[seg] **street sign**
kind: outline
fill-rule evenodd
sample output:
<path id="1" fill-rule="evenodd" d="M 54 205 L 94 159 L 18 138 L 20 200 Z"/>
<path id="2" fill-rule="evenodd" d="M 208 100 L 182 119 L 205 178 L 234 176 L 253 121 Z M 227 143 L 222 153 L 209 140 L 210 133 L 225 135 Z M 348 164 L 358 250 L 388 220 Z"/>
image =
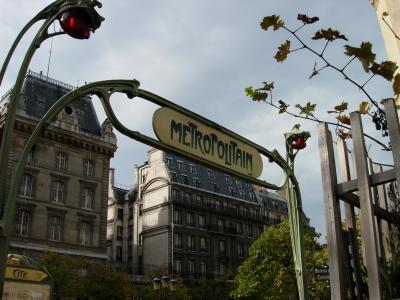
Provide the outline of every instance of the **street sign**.
<path id="1" fill-rule="evenodd" d="M 212 127 L 198 120 L 183 114 L 170 108 L 162 107 L 155 111 L 153 118 L 153 128 L 158 139 L 168 145 L 190 154 L 206 160 L 214 164 L 225 167 L 242 174 L 256 178 L 260 176 L 263 168 L 262 158 L 257 150 L 239 140 L 232 136 L 218 130 L 218 125 Z"/>
<path id="2" fill-rule="evenodd" d="M 47 278 L 48 276 L 49 275 L 44 272 L 39 270 L 23 268 L 8 266 L 6 268 L 5 274 L 5 278 L 7 279 L 18 280 L 36 282 L 40 282 Z"/>

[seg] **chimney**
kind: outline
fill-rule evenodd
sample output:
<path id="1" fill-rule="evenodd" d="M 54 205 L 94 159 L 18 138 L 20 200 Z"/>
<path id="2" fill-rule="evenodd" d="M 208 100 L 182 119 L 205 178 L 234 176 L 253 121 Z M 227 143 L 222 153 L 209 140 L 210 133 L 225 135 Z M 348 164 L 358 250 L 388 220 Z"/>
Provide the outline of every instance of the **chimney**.
<path id="1" fill-rule="evenodd" d="M 115 170 L 114 168 L 110 168 L 109 171 L 109 184 L 113 186 L 115 185 Z"/>

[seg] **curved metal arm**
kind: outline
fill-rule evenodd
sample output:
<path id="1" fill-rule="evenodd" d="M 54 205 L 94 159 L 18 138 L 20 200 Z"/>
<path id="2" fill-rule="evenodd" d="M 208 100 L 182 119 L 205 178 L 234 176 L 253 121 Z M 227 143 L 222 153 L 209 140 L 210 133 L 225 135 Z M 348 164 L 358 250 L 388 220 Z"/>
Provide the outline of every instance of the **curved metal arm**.
<path id="1" fill-rule="evenodd" d="M 45 21 L 42 25 L 32 41 L 22 63 L 8 104 L 0 150 L 0 205 L 4 196 L 6 181 L 6 176 L 8 169 L 8 161 L 10 153 L 11 141 L 11 137 L 14 126 L 19 97 L 22 89 L 24 78 L 29 66 L 29 64 L 37 48 L 39 48 L 42 42 L 51 36 L 53 36 L 48 34 L 48 29 L 53 22 L 58 18 L 58 16 L 73 8 L 92 9 L 98 18 L 97 21 L 101 23 L 102 19 L 93 8 L 99 2 L 88 0 L 77 0 L 73 1 L 59 0 L 49 5 L 33 18 L 23 30 L 21 33 L 21 37 L 18 37 L 11 50 L 12 50 L 9 55 L 13 53 L 18 42 L 22 36 L 31 25 L 37 21 L 45 18 Z M 4 215 L 4 208 L 0 213 Z M 5 72 L 6 65 L 3 67 Z M 63 32 L 55 34 L 58 35 Z M 94 26 L 100 26 L 99 24 Z"/>

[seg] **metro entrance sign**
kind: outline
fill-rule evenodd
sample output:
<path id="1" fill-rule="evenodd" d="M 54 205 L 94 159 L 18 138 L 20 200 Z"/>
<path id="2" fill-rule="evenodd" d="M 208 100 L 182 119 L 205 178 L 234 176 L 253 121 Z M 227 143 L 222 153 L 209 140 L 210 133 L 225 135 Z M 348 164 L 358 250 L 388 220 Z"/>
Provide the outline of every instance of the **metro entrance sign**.
<path id="1" fill-rule="evenodd" d="M 219 131 L 193 118 L 189 117 L 170 108 L 164 107 L 157 110 L 153 116 L 153 128 L 158 138 L 164 143 L 209 161 L 217 165 L 231 169 L 239 173 L 256 178 L 260 176 L 262 172 L 263 165 L 261 156 L 257 150 L 233 137 Z"/>

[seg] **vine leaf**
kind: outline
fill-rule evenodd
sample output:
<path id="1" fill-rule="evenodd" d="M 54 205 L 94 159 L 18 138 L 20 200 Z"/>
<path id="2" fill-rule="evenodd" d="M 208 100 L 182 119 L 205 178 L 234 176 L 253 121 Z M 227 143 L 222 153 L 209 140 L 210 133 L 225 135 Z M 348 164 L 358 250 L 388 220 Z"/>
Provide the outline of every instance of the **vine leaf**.
<path id="1" fill-rule="evenodd" d="M 346 115 L 340 115 L 335 118 L 341 123 L 348 125 L 350 125 L 350 118 Z"/>
<path id="2" fill-rule="evenodd" d="M 370 68 L 371 72 L 374 74 L 379 75 L 388 80 L 388 81 L 392 81 L 395 72 L 398 68 L 398 67 L 396 63 L 392 61 L 385 61 L 380 64 L 374 62 Z"/>
<path id="3" fill-rule="evenodd" d="M 262 22 L 260 24 L 261 28 L 266 31 L 270 28 L 268 27 L 273 27 L 274 31 L 275 31 L 284 26 L 284 22 L 280 19 L 280 16 L 274 15 L 270 15 L 272 16 L 267 16 L 263 18 Z"/>
<path id="4" fill-rule="evenodd" d="M 278 47 L 278 51 L 274 57 L 275 58 L 277 62 L 283 62 L 285 59 L 286 61 L 287 56 L 290 52 L 290 50 L 291 42 L 288 40 L 286 40 L 286 42 L 282 44 Z"/>
<path id="5" fill-rule="evenodd" d="M 281 100 L 278 101 L 279 105 L 279 114 L 281 114 L 287 111 L 287 108 L 290 106 L 283 101 Z"/>
<path id="6" fill-rule="evenodd" d="M 331 29 L 333 28 L 329 28 L 327 29 L 322 29 L 316 32 L 314 36 L 315 37 L 312 37 L 313 40 L 317 40 L 324 39 L 328 41 L 333 41 L 338 39 L 342 39 L 348 41 L 348 39 L 342 34 L 337 30 Z"/>
<path id="7" fill-rule="evenodd" d="M 396 96 L 400 96 L 400 74 L 398 74 L 400 73 L 396 74 L 393 82 L 393 89 L 394 93 Z"/>
<path id="8" fill-rule="evenodd" d="M 316 67 L 317 67 L 317 63 L 315 62 L 312 73 L 311 74 L 309 77 L 309 79 L 310 79 L 319 74 L 319 72 Z"/>
<path id="9" fill-rule="evenodd" d="M 304 23 L 302 24 L 312 24 L 318 21 L 319 21 L 319 17 L 308 17 L 307 15 L 303 14 L 298 14 L 298 15 L 297 19 L 301 21 L 302 22 Z"/>
<path id="10" fill-rule="evenodd" d="M 301 106 L 300 104 L 296 104 L 296 106 L 295 107 L 300 109 L 300 115 L 304 114 L 305 115 L 308 117 L 308 116 L 312 116 L 315 111 L 316 105 L 317 104 L 312 104 L 311 102 L 307 102 L 305 106 Z"/>
<path id="11" fill-rule="evenodd" d="M 254 88 L 250 86 L 246 88 L 245 89 L 246 95 L 252 98 L 253 101 L 259 101 L 257 102 L 264 101 L 268 98 L 268 93 L 264 92 L 262 92 L 258 89 L 252 89 Z"/>
<path id="12" fill-rule="evenodd" d="M 369 106 L 369 102 L 365 101 L 364 101 L 360 103 L 359 108 L 359 112 L 362 114 L 366 114 L 368 111 Z"/>
<path id="13" fill-rule="evenodd" d="M 335 111 L 339 113 L 341 113 L 348 109 L 348 103 L 343 101 L 342 102 L 341 104 L 334 107 Z"/>
<path id="14" fill-rule="evenodd" d="M 375 60 L 376 55 L 372 52 L 372 44 L 369 42 L 362 42 L 360 47 L 353 47 L 348 45 L 344 45 L 346 50 L 344 54 L 351 57 L 354 56 L 362 63 L 363 67 L 366 72 L 369 72 L 369 66 L 373 64 Z"/>

